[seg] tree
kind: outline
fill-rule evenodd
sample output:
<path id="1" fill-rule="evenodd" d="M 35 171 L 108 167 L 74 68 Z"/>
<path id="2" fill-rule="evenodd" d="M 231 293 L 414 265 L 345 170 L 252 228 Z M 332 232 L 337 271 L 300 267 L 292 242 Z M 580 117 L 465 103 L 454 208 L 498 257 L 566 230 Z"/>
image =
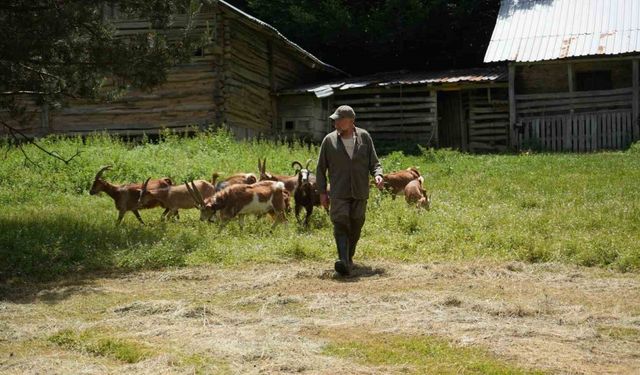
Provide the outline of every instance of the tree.
<path id="1" fill-rule="evenodd" d="M 351 0 L 231 0 L 239 6 L 247 5 L 249 11 L 279 29 L 282 33 L 327 62 L 356 75 L 401 69 L 426 70 L 461 68 L 480 65 L 494 26 L 500 0 Z"/>
<path id="2" fill-rule="evenodd" d="M 175 64 L 187 61 L 196 49 L 204 44 L 206 36 L 193 30 L 192 20 L 206 1 L 184 0 L 3 0 L 0 4 L 0 44 L 0 109 L 2 123 L 14 136 L 17 129 L 8 122 L 21 119 L 25 112 L 26 103 L 60 105 L 70 98 L 106 99 L 115 97 L 130 88 L 149 89 L 166 81 L 168 69 Z M 149 31 L 135 36 L 119 37 L 109 15 L 114 8 L 129 17 L 148 19 L 152 27 Z M 181 29 L 180 37 L 176 38 L 165 33 L 170 27 L 175 29 L 174 18 L 178 14 L 186 15 L 187 22 Z"/>

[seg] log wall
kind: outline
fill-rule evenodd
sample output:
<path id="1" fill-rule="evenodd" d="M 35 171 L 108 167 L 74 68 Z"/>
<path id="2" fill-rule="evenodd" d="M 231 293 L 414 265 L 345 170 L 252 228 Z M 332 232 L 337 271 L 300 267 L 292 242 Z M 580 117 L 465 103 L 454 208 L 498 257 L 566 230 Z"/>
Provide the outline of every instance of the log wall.
<path id="1" fill-rule="evenodd" d="M 42 135 L 47 133 L 80 134 L 102 131 L 132 135 L 155 132 L 165 128 L 184 130 L 190 127 L 228 126 L 240 139 L 270 132 L 277 127 L 277 108 L 275 92 L 281 88 L 308 83 L 319 78 L 325 79 L 334 76 L 316 66 L 301 52 L 294 49 L 284 40 L 265 27 L 219 3 L 198 16 L 194 23 L 199 31 L 210 30 L 211 43 L 204 48 L 201 56 L 195 56 L 190 63 L 177 66 L 170 70 L 167 82 L 149 92 L 131 91 L 119 99 L 109 103 L 76 100 L 60 110 L 42 112 L 42 108 L 31 108 L 37 115 L 23 128 L 33 135 Z M 149 32 L 150 24 L 144 20 L 120 19 L 114 21 L 118 30 L 117 34 L 123 37 Z M 167 32 L 177 36 L 187 19 L 177 16 L 174 28 Z"/>

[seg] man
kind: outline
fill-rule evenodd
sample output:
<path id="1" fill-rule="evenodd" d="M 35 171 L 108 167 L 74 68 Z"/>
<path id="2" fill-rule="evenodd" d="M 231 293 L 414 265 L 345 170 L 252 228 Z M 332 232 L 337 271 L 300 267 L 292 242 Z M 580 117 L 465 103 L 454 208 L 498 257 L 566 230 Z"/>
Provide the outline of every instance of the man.
<path id="1" fill-rule="evenodd" d="M 355 112 L 350 106 L 342 105 L 330 117 L 334 122 L 335 131 L 328 134 L 322 142 L 316 171 L 318 188 L 320 193 L 321 205 L 325 208 L 330 208 L 330 215 L 334 228 L 334 235 L 338 251 L 338 259 L 335 263 L 335 271 L 342 275 L 349 275 L 352 268 L 352 262 L 365 218 L 366 207 L 369 191 L 369 175 L 374 176 L 376 184 L 379 188 L 383 188 L 382 170 L 370 134 L 363 129 L 355 127 Z M 327 193 L 327 168 L 329 173 L 331 202 Z"/>

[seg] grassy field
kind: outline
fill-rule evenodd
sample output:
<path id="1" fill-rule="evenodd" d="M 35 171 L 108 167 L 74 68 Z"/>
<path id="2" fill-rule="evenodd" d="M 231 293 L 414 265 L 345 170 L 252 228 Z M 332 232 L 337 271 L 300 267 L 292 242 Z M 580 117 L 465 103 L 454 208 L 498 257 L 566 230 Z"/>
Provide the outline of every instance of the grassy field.
<path id="1" fill-rule="evenodd" d="M 329 219 L 322 210 L 315 211 L 309 230 L 297 225 L 292 214 L 289 224 L 271 231 L 269 219 L 248 219 L 243 229 L 234 222 L 220 231 L 216 224 L 200 223 L 196 211 L 183 212 L 179 222 L 160 222 L 160 208 L 141 212 L 148 225 L 142 226 L 128 213 L 121 227 L 114 226 L 117 214 L 108 195 L 89 196 L 88 192 L 97 169 L 109 163 L 115 167 L 104 175 L 109 180 L 117 183 L 141 181 L 148 177 L 168 176 L 177 181 L 209 177 L 214 170 L 226 174 L 238 171 L 257 172 L 257 157 L 268 157 L 268 171 L 291 174 L 290 161 L 316 158 L 319 149 L 300 144 L 284 145 L 265 141 L 237 142 L 223 131 L 212 133 L 200 133 L 188 139 L 168 134 L 159 142 L 128 143 L 105 135 L 74 139 L 46 138 L 41 144 L 63 155 L 71 155 L 80 149 L 81 155 L 66 165 L 27 145 L 24 150 L 39 166 L 26 163 L 21 150 L 6 143 L 0 145 L 0 281 L 45 281 L 77 273 L 101 271 L 117 272 L 191 265 L 214 264 L 225 266 L 303 261 L 329 261 L 335 256 Z M 433 193 L 432 211 L 419 212 L 407 206 L 402 198 L 395 201 L 377 191 L 371 192 L 366 223 L 356 259 L 416 262 L 447 260 L 513 260 L 534 263 L 551 261 L 572 264 L 612 268 L 619 271 L 637 271 L 640 267 L 640 146 L 636 145 L 627 151 L 579 155 L 567 154 L 473 155 L 446 150 L 423 150 L 418 156 L 393 152 L 380 157 L 386 172 L 416 165 L 425 176 L 427 190 Z"/>

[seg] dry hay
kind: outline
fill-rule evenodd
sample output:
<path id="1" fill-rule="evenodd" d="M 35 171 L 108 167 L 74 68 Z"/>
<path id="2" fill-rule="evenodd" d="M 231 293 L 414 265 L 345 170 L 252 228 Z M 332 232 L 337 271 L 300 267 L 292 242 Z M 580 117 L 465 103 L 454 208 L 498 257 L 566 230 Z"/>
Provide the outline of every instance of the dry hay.
<path id="1" fill-rule="evenodd" d="M 99 373 L 124 371 L 132 373 L 177 373 L 189 371 L 176 365 L 175 353 L 202 353 L 226 363 L 230 371 L 236 373 L 335 373 L 336 368 L 345 373 L 403 372 L 403 366 L 382 368 L 324 355 L 322 349 L 328 338 L 313 333 L 319 330 L 344 330 L 405 335 L 435 335 L 446 338 L 461 346 L 482 346 L 498 357 L 523 367 L 549 370 L 558 373 L 595 374 L 631 373 L 640 367 L 640 340 L 636 336 L 618 337 L 601 328 L 608 327 L 632 333 L 640 327 L 640 278 L 635 275 L 553 264 L 493 263 L 467 263 L 398 264 L 384 263 L 359 267 L 354 278 L 344 279 L 335 276 L 326 264 L 310 263 L 285 266 L 275 265 L 236 269 L 198 267 L 160 272 L 147 272 L 97 280 L 82 289 L 64 291 L 55 298 L 24 303 L 5 301 L 0 304 L 0 319 L 4 333 L 0 337 L 5 343 L 40 339 L 65 328 L 80 329 L 92 324 L 109 327 L 127 337 L 146 343 L 164 353 L 136 364 L 124 365 L 49 348 L 49 355 L 18 355 L 0 360 L 0 372 L 47 372 L 54 367 L 63 372 Z M 83 303 L 114 298 L 108 308 L 98 309 L 93 321 L 75 312 Z M 65 309 L 69 314 L 56 314 Z"/>

